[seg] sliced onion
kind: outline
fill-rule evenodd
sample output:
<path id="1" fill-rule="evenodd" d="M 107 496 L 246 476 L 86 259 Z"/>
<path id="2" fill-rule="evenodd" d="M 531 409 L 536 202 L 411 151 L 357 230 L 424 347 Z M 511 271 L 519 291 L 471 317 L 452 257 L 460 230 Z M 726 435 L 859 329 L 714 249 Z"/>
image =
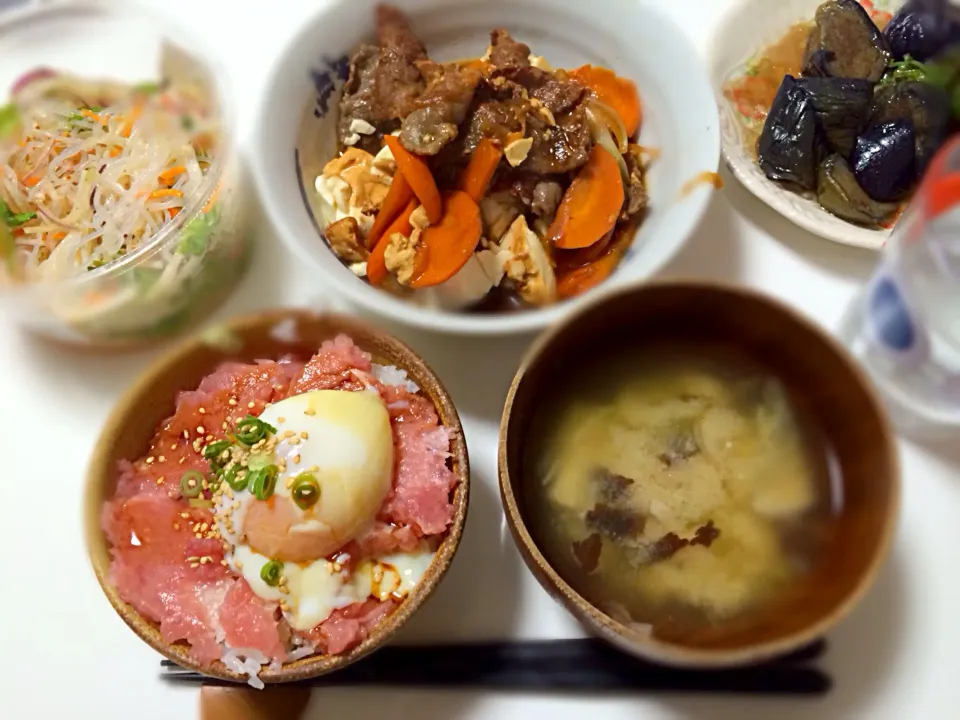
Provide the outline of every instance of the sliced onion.
<path id="1" fill-rule="evenodd" d="M 25 88 L 33 82 L 44 79 L 54 77 L 58 73 L 50 68 L 41 67 L 28 72 L 18 78 L 13 84 L 10 91 L 10 95 L 15 97 Z"/>
<path id="2" fill-rule="evenodd" d="M 616 139 L 620 153 L 627 152 L 629 140 L 625 126 L 618 112 L 609 106 L 594 97 L 590 97 L 586 103 L 588 113 L 592 112 L 594 116 Z"/>
<path id="3" fill-rule="evenodd" d="M 625 190 L 629 185 L 629 171 L 623 156 L 614 143 L 612 136 L 605 125 L 601 123 L 593 113 L 592 108 L 587 107 L 586 113 L 592 136 L 595 142 L 610 153 L 616 160 L 621 173 L 622 182 Z"/>

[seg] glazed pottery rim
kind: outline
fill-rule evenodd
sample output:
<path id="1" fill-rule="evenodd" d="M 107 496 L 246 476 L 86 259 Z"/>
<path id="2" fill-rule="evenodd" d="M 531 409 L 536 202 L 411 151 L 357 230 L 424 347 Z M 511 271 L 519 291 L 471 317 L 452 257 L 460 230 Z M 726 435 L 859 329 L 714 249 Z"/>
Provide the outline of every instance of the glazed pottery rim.
<path id="1" fill-rule="evenodd" d="M 344 333 L 351 337 L 363 336 L 383 342 L 395 360 L 404 360 L 401 368 L 431 381 L 429 387 L 421 386 L 421 394 L 431 399 L 443 426 L 449 428 L 451 439 L 451 456 L 458 482 L 453 495 L 454 517 L 429 567 L 418 584 L 397 609 L 374 627 L 366 639 L 353 649 L 338 655 L 313 655 L 283 664 L 279 669 L 271 670 L 264 666 L 258 676 L 266 684 L 293 682 L 323 675 L 346 667 L 388 643 L 433 593 L 447 572 L 462 539 L 469 503 L 470 476 L 467 446 L 461 422 L 451 396 L 435 373 L 417 352 L 389 333 L 354 317 L 337 313 L 295 308 L 260 311 L 233 318 L 216 326 L 217 330 L 244 332 L 261 326 L 270 327 L 287 320 L 329 323 L 335 334 Z M 102 508 L 113 482 L 114 473 L 110 439 L 115 436 L 137 404 L 149 391 L 156 376 L 173 365 L 183 361 L 199 348 L 212 346 L 207 333 L 196 333 L 180 342 L 151 363 L 122 395 L 111 411 L 96 441 L 85 479 L 83 510 L 83 524 L 87 556 L 101 589 L 115 612 L 139 638 L 165 657 L 178 665 L 218 679 L 246 684 L 248 675 L 228 670 L 219 658 L 209 666 L 198 663 L 189 655 L 190 647 L 186 641 L 168 642 L 163 639 L 156 623 L 148 620 L 131 605 L 122 600 L 109 579 L 109 542 L 100 525 Z M 107 554 L 105 563 L 96 559 L 101 549 Z"/>
<path id="2" fill-rule="evenodd" d="M 538 337 L 526 352 L 508 391 L 499 428 L 498 457 L 498 479 L 507 522 L 521 555 L 531 572 L 552 596 L 577 618 L 586 621 L 600 636 L 632 654 L 670 666 L 698 668 L 722 668 L 749 665 L 774 659 L 822 638 L 856 608 L 874 585 L 881 570 L 891 553 L 899 522 L 902 494 L 901 468 L 895 433 L 876 390 L 850 353 L 832 336 L 798 311 L 778 299 L 757 290 L 720 281 L 688 278 L 671 278 L 651 281 L 637 286 L 606 291 L 580 310 Z M 883 449 L 890 471 L 890 497 L 885 508 L 879 538 L 871 557 L 854 587 L 829 614 L 799 631 L 769 641 L 737 648 L 713 650 L 686 646 L 658 639 L 620 623 L 598 609 L 566 582 L 542 553 L 520 511 L 507 458 L 508 430 L 516 396 L 529 370 L 551 344 L 584 316 L 602 306 L 619 302 L 628 296 L 663 289 L 705 291 L 725 294 L 765 305 L 819 340 L 844 366 L 869 403 L 885 440 Z"/>

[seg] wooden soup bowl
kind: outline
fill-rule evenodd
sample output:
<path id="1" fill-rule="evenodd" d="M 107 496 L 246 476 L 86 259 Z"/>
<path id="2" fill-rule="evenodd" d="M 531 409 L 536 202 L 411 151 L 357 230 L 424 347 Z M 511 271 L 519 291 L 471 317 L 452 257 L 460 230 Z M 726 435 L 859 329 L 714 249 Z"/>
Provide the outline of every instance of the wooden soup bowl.
<path id="1" fill-rule="evenodd" d="M 191 659 L 187 642 L 168 643 L 162 638 L 157 625 L 141 616 L 134 608 L 123 601 L 109 581 L 109 546 L 100 524 L 101 509 L 115 490 L 118 460 L 124 459 L 132 461 L 144 455 L 158 426 L 173 413 L 178 392 L 197 388 L 201 380 L 227 359 L 249 362 L 259 359 L 276 359 L 289 354 L 309 359 L 323 342 L 345 332 L 359 348 L 371 354 L 374 362 L 403 368 L 425 396 L 433 401 L 442 424 L 451 431 L 451 463 L 459 482 L 453 494 L 454 517 L 433 561 L 422 579 L 395 612 L 375 627 L 361 644 L 344 654 L 312 656 L 286 664 L 274 671 L 264 667 L 259 676 L 266 683 L 282 683 L 319 676 L 347 666 L 388 642 L 433 592 L 445 574 L 460 543 L 468 509 L 469 481 L 468 455 L 460 420 L 451 398 L 435 374 L 413 350 L 387 334 L 351 318 L 330 314 L 316 314 L 302 310 L 277 310 L 240 318 L 184 342 L 155 363 L 124 395 L 111 414 L 96 445 L 87 476 L 84 515 L 86 540 L 90 559 L 102 589 L 116 612 L 141 639 L 166 657 L 180 665 L 220 679 L 243 682 L 248 678 L 226 668 L 220 661 L 204 668 Z"/>
<path id="2" fill-rule="evenodd" d="M 752 664 L 785 654 L 819 638 L 852 610 L 872 585 L 890 549 L 900 505 L 899 467 L 893 434 L 878 399 L 866 377 L 846 351 L 827 334 L 789 308 L 754 291 L 707 282 L 668 281 L 609 293 L 540 338 L 529 351 L 510 388 L 501 422 L 499 448 L 499 480 L 507 521 L 523 558 L 540 583 L 588 629 L 635 656 L 675 666 L 713 668 Z M 807 416 L 834 455 L 844 499 L 823 549 L 802 581 L 793 584 L 775 613 L 744 613 L 745 619 L 683 634 L 682 639 L 665 640 L 645 627 L 616 621 L 583 598 L 546 559 L 529 527 L 530 509 L 523 488 L 525 446 L 529 443 L 534 412 L 570 374 L 590 367 L 590 358 L 614 352 L 637 339 L 652 343 L 659 341 L 721 343 L 743 350 L 784 381 L 794 405 Z"/>

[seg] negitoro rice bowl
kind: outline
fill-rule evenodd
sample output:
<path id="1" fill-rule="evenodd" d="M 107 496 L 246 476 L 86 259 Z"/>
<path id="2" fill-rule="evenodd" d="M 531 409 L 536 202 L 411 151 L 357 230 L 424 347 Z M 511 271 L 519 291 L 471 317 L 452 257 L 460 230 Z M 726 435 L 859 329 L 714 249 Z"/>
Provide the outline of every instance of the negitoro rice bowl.
<path id="1" fill-rule="evenodd" d="M 313 356 L 221 363 L 192 390 L 179 393 L 174 414 L 159 425 L 144 455 L 117 462 L 114 490 L 106 490 L 99 520 L 110 554 L 97 571 L 108 595 L 136 611 L 167 644 L 180 646 L 185 662 L 217 676 L 248 680 L 252 686 L 293 678 L 281 676 L 288 664 L 359 653 L 407 602 L 419 603 L 420 585 L 432 587 L 438 566 L 449 561 L 448 535 L 459 537 L 465 504 L 458 487 L 465 474 L 459 426 L 435 400 L 435 388 L 421 389 L 402 368 L 375 363 L 349 336 L 341 334 L 325 341 Z"/>

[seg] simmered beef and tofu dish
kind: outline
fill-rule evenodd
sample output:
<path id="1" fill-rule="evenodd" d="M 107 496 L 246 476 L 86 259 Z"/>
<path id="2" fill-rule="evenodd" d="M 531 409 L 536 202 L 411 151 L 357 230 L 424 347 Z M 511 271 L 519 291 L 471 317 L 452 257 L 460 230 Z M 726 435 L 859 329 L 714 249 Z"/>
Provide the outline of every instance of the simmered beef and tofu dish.
<path id="1" fill-rule="evenodd" d="M 359 277 L 380 288 L 427 305 L 486 311 L 543 306 L 583 293 L 608 278 L 622 259 L 649 204 L 645 183 L 647 156 L 635 141 L 643 118 L 636 85 L 605 68 L 588 65 L 569 70 L 555 69 L 503 29 L 494 30 L 484 57 L 447 63 L 432 61 L 405 16 L 392 6 L 377 7 L 377 45 L 363 45 L 355 51 L 339 108 L 338 129 L 339 154 L 328 162 L 315 184 L 324 206 L 325 235 L 334 253 Z"/>
<path id="2" fill-rule="evenodd" d="M 145 455 L 119 464 L 116 491 L 102 510 L 102 527 L 111 546 L 110 581 L 121 598 L 158 627 L 165 642 L 188 642 L 190 657 L 204 667 L 218 661 L 262 689 L 261 670 L 315 655 L 345 653 L 362 642 L 411 595 L 426 573 L 454 518 L 453 494 L 459 478 L 450 467 L 451 433 L 441 422 L 434 404 L 400 367 L 378 365 L 346 335 L 325 342 L 312 358 L 227 362 L 203 379 L 197 388 L 179 393 L 174 414 L 159 426 Z"/>

